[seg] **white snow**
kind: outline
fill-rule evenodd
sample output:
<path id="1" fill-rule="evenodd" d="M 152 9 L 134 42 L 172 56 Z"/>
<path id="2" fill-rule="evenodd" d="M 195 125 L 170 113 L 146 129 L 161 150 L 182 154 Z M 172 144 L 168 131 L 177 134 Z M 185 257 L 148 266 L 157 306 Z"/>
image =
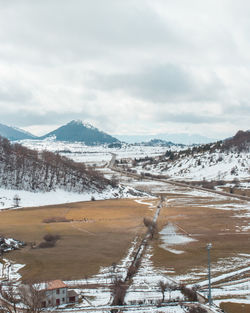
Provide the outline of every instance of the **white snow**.
<path id="1" fill-rule="evenodd" d="M 184 251 L 173 249 L 172 248 L 173 246 L 180 245 L 184 245 L 191 242 L 196 240 L 190 237 L 178 233 L 178 230 L 176 226 L 171 223 L 169 223 L 159 232 L 161 241 L 164 242 L 159 246 L 162 248 L 172 253 L 179 254 L 183 253 Z"/>
<path id="2" fill-rule="evenodd" d="M 3 280 L 8 279 L 12 281 L 18 281 L 21 277 L 21 276 L 18 272 L 19 270 L 25 266 L 26 265 L 15 263 L 5 258 L 0 262 L 0 281 Z"/>
<path id="3" fill-rule="evenodd" d="M 18 209 L 14 206 L 13 199 L 16 194 L 20 197 L 20 207 L 32 207 L 65 203 L 77 202 L 84 201 L 90 201 L 93 196 L 97 200 L 111 199 L 116 198 L 137 198 L 141 196 L 145 196 L 148 198 L 148 194 L 139 194 L 134 188 L 130 187 L 119 186 L 118 188 L 111 189 L 105 190 L 101 192 L 91 192 L 81 193 L 69 192 L 59 189 L 55 191 L 45 192 L 32 192 L 21 190 L 12 190 L 0 188 L 0 211 L 3 209 Z"/>

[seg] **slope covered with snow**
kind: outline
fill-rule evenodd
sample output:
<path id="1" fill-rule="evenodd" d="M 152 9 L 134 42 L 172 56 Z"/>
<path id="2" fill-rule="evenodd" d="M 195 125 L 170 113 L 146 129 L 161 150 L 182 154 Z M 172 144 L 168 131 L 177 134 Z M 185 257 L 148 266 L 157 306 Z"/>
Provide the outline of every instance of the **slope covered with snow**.
<path id="1" fill-rule="evenodd" d="M 77 163 L 67 158 L 51 152 L 45 151 L 39 152 L 25 148 L 19 144 L 11 144 L 7 139 L 0 137 L 0 186 L 9 189 L 14 189 L 32 191 L 49 191 L 57 189 L 62 189 L 67 191 L 82 192 L 91 191 L 89 192 L 101 191 L 109 187 L 110 183 L 101 173 L 88 166 L 83 163 Z"/>
<path id="2" fill-rule="evenodd" d="M 232 180 L 236 178 L 246 180 L 250 178 L 250 132 L 239 131 L 234 137 L 212 144 L 191 147 L 185 150 L 177 151 L 176 152 L 169 150 L 159 158 L 148 158 L 135 160 L 133 167 L 140 172 L 165 175 L 175 179 L 196 180 Z"/>

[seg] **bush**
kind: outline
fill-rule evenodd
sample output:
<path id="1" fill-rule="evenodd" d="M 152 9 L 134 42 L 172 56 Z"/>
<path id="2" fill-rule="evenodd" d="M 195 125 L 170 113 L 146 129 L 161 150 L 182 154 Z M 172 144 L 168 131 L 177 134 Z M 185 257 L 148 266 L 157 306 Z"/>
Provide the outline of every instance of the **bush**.
<path id="1" fill-rule="evenodd" d="M 199 306 L 194 306 L 189 308 L 188 311 L 188 313 L 207 313 L 208 311 L 200 306 L 198 305 Z"/>
<path id="2" fill-rule="evenodd" d="M 51 248 L 55 246 L 56 245 L 56 241 L 60 239 L 61 238 L 60 235 L 57 235 L 47 234 L 43 237 L 44 241 L 39 244 L 38 247 L 41 248 Z"/>
<path id="3" fill-rule="evenodd" d="M 197 294 L 195 289 L 188 288 L 184 285 L 181 285 L 180 288 L 180 290 L 184 296 L 184 297 L 188 299 L 188 300 L 193 302 L 194 300 L 196 303 L 197 299 Z"/>
<path id="4" fill-rule="evenodd" d="M 54 241 L 44 241 L 40 243 L 38 247 L 41 248 L 51 248 L 55 246 L 56 242 Z"/>
<path id="5" fill-rule="evenodd" d="M 42 238 L 47 242 L 53 242 L 54 241 L 55 242 L 60 239 L 60 235 L 57 235 L 47 234 Z"/>
<path id="6" fill-rule="evenodd" d="M 47 218 L 43 220 L 43 223 L 54 223 L 65 222 L 69 222 L 73 221 L 72 219 L 68 219 L 64 217 L 50 217 L 52 218 Z"/>

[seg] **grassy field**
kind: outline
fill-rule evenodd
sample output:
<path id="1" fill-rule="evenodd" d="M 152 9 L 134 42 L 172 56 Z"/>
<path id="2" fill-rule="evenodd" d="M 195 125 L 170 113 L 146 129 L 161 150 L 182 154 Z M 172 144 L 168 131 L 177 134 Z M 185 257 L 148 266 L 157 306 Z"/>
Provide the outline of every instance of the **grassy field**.
<path id="1" fill-rule="evenodd" d="M 148 205 L 139 204 L 132 200 L 108 200 L 104 201 L 97 201 L 33 208 L 5 211 L 0 213 L 0 232 L 6 236 L 38 244 L 43 240 L 43 236 L 48 233 L 53 234 L 58 234 L 62 237 L 53 248 L 39 249 L 32 249 L 29 245 L 19 251 L 14 251 L 8 254 L 8 258 L 13 260 L 18 263 L 27 264 L 20 272 L 24 280 L 73 279 L 88 277 L 98 272 L 100 266 L 108 266 L 115 262 L 119 262 L 126 253 L 133 239 L 136 235 L 145 232 L 143 221 L 143 216 L 150 216 L 154 213 L 148 209 Z M 42 220 L 53 217 L 65 217 L 74 221 L 63 223 L 52 223 L 46 224 Z"/>

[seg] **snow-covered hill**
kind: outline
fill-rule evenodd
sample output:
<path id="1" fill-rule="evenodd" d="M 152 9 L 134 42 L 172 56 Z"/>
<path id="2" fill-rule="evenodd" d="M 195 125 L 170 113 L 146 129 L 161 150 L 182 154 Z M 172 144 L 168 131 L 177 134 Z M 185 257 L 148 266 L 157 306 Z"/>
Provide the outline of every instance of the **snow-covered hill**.
<path id="1" fill-rule="evenodd" d="M 88 191 L 92 192 L 97 191 L 102 191 L 110 186 L 110 182 L 99 172 L 88 166 L 83 163 L 77 163 L 67 158 L 51 152 L 45 151 L 40 152 L 26 148 L 18 144 L 12 144 L 5 138 L 0 137 L 0 186 L 9 189 L 14 189 L 32 191 L 49 191 L 57 189 L 62 189 L 67 191 L 80 192 L 84 192 Z"/>
<path id="2" fill-rule="evenodd" d="M 156 158 L 150 158 L 138 159 L 133 162 L 133 169 L 140 172 L 165 175 L 174 179 L 197 180 L 232 180 L 236 178 L 241 179 L 250 179 L 250 132 L 244 132 L 240 131 L 232 138 L 212 144 L 197 146 L 184 150 L 175 152 L 168 150 L 163 156 Z"/>

